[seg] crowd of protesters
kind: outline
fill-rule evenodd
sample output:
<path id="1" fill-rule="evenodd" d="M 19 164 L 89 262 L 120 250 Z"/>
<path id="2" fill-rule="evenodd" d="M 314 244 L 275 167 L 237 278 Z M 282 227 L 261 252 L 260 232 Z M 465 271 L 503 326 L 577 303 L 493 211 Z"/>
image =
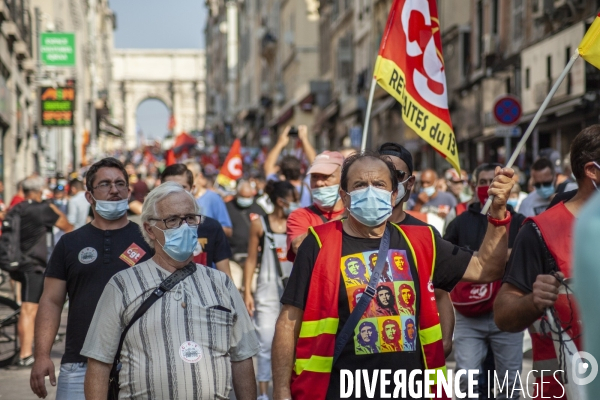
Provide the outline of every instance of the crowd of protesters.
<path id="1" fill-rule="evenodd" d="M 485 398 L 489 385 L 485 370 L 507 377 L 509 386 L 521 387 L 516 378 L 522 367 L 524 330 L 530 326 L 534 362 L 549 370 L 547 360 L 557 361 L 543 327 L 546 308 L 553 307 L 562 279 L 571 275 L 570 247 L 560 246 L 548 225 L 550 217 L 561 222 L 563 241 L 570 239 L 574 217 L 600 183 L 600 126 L 594 125 L 581 132 L 573 142 L 570 156 L 561 161 L 552 150 L 535 159 L 526 173 L 493 163 L 482 163 L 472 171 L 417 169 L 410 152 L 399 143 L 385 143 L 369 154 L 349 148 L 316 152 L 308 139 L 307 127 L 299 126 L 295 137 L 288 126 L 264 158 L 261 171 L 253 165 L 232 191 L 215 185 L 216 168 L 193 155 L 172 166 L 135 152 L 101 160 L 67 178 L 60 176 L 47 180 L 35 175 L 19 182 L 18 193 L 7 206 L 0 204 L 1 219 L 11 212 L 21 214 L 21 249 L 32 260 L 21 270 L 10 274 L 22 307 L 19 322 L 20 353 L 15 365 L 31 369 L 31 388 L 39 398 L 47 395 L 45 377 L 57 386 L 57 399 L 106 399 L 115 359 L 121 367 L 116 376 L 121 395 L 130 398 L 227 398 L 233 388 L 238 399 L 339 398 L 341 369 L 445 369 L 445 359 L 453 351 L 457 369 L 480 369 L 479 398 Z M 57 380 L 50 354 L 60 323 L 60 317 L 67 298 L 69 303 L 65 351 Z M 556 307 L 561 322 L 573 320 L 573 309 Z M 557 262 L 529 250 L 536 247 L 545 247 Z M 495 196 L 488 216 L 480 213 L 489 196 Z M 580 343 L 578 325 L 564 328 Z M 555 384 L 543 394 L 560 394 Z M 337 350 L 333 338 L 345 337 Z M 294 141 L 302 153 L 288 150 Z"/>

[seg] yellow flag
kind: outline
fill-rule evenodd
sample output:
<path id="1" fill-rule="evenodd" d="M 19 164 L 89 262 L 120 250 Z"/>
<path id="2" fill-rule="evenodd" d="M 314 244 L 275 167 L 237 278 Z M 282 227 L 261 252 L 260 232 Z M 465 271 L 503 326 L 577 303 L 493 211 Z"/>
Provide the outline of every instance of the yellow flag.
<path id="1" fill-rule="evenodd" d="M 600 70 L 600 14 L 598 14 L 579 45 L 578 50 L 581 57 L 591 64 Z"/>

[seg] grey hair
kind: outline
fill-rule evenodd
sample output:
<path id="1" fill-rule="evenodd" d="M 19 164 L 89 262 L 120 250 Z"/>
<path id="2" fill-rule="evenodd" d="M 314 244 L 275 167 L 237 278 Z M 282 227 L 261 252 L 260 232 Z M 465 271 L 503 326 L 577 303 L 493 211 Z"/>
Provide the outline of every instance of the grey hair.
<path id="1" fill-rule="evenodd" d="M 173 194 L 182 193 L 187 194 L 194 204 L 195 209 L 195 213 L 199 213 L 200 209 L 192 194 L 188 192 L 179 184 L 172 181 L 168 181 L 153 189 L 148 195 L 144 201 L 141 214 L 142 230 L 143 237 L 150 246 L 153 247 L 153 243 L 147 232 L 143 227 L 144 223 L 151 223 L 150 220 L 158 217 L 156 209 L 156 205 L 160 202 Z"/>
<path id="2" fill-rule="evenodd" d="M 31 192 L 42 192 L 45 186 L 45 181 L 42 177 L 36 176 L 31 176 L 33 177 L 29 177 L 24 180 L 22 185 L 24 193 Z"/>

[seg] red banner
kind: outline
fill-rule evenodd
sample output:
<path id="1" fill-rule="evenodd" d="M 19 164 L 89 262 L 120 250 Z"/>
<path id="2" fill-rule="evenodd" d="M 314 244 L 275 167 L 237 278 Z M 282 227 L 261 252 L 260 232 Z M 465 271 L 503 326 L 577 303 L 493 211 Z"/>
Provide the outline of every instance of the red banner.
<path id="1" fill-rule="evenodd" d="M 241 178 L 243 173 L 243 166 L 241 152 L 241 143 L 240 139 L 236 139 L 233 143 L 220 171 L 216 180 L 218 184 L 226 188 L 231 188 L 233 182 Z"/>
<path id="2" fill-rule="evenodd" d="M 442 51 L 439 22 L 435 0 L 395 0 L 390 11 L 385 31 L 381 43 L 374 74 L 378 84 L 401 103 L 404 122 L 448 160 L 453 167 L 460 171 L 457 146 L 448 108 L 448 98 Z"/>

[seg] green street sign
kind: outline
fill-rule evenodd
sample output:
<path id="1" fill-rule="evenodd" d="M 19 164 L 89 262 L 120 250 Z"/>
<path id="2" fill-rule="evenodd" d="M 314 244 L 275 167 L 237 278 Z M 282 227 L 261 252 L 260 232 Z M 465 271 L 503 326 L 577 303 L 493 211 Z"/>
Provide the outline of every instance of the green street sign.
<path id="1" fill-rule="evenodd" d="M 75 66 L 75 33 L 51 33 L 47 32 L 40 35 L 40 53 L 42 63 L 47 66 L 57 66 L 70 67 Z"/>

